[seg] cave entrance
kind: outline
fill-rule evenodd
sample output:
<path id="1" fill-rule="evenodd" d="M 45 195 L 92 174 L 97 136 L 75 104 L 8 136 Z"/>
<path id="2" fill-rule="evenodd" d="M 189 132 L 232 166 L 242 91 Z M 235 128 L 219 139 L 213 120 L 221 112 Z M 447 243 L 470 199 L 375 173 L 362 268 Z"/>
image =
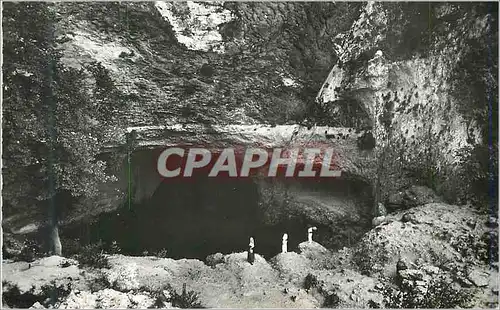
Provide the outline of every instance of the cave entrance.
<path id="1" fill-rule="evenodd" d="M 247 250 L 250 236 L 255 239 L 255 252 L 269 259 L 281 252 L 282 235 L 288 233 L 288 251 L 297 251 L 298 244 L 307 239 L 307 227 L 312 226 L 319 227 L 314 239 L 326 247 L 334 249 L 353 244 L 371 225 L 371 186 L 348 175 L 331 179 L 308 179 L 238 178 L 210 178 L 207 171 L 199 171 L 189 178 L 174 178 L 162 181 L 156 170 L 157 152 L 149 150 L 134 153 L 132 164 L 124 168 L 132 168 L 130 172 L 132 183 L 130 201 L 125 202 L 121 208 L 112 212 L 102 214 L 91 224 L 80 224 L 65 228 L 62 235 L 74 240 L 79 239 L 83 244 L 102 242 L 108 248 L 115 240 L 124 255 L 154 255 L 165 249 L 167 257 L 176 259 L 191 258 L 205 260 L 208 255 L 218 253 L 228 254 Z"/>
<path id="2" fill-rule="evenodd" d="M 238 179 L 210 178 L 202 174 L 188 179 L 174 179 L 162 182 L 156 189 L 151 197 L 138 204 L 125 207 L 113 214 L 102 215 L 91 231 L 93 241 L 101 240 L 108 244 L 115 240 L 125 255 L 143 255 L 145 251 L 151 254 L 165 249 L 167 257 L 176 259 L 187 258 L 195 258 L 203 260 L 209 255 L 219 252 L 224 254 L 247 251 L 250 236 L 255 239 L 255 252 L 267 258 L 274 256 L 281 251 L 281 241 L 284 231 L 289 235 L 288 250 L 296 250 L 299 243 L 306 239 L 307 222 L 299 218 L 285 219 L 278 224 L 264 224 L 258 187 L 252 178 Z"/>

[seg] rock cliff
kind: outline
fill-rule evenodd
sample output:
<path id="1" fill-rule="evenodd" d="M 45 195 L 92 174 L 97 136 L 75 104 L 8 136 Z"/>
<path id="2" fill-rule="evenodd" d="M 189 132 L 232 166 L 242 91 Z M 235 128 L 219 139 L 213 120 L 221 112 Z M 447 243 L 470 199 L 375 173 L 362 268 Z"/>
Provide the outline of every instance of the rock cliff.
<path id="1" fill-rule="evenodd" d="M 100 184 L 92 197 L 71 198 L 62 220 L 63 224 L 93 219 L 102 212 L 113 211 L 130 202 L 140 204 L 154 196 L 161 182 L 154 169 L 155 156 L 162 147 L 178 144 L 207 145 L 213 148 L 260 146 L 289 148 L 317 143 L 331 146 L 338 151 L 338 164 L 346 176 L 337 187 L 363 193 L 361 200 L 327 191 L 312 194 L 302 186 L 292 186 L 288 194 L 285 184 L 256 181 L 261 205 L 272 197 L 288 197 L 263 207 L 268 220 L 293 213 L 319 224 L 331 225 L 346 219 L 353 223 L 359 220 L 369 226 L 370 206 L 379 201 L 400 206 L 392 200 L 414 184 L 430 187 L 450 201 L 471 201 L 486 209 L 488 179 L 492 185 L 496 180 L 491 174 L 496 163 L 496 136 L 492 136 L 497 122 L 497 4 L 401 3 L 193 3 L 137 2 L 125 3 L 53 4 L 57 16 L 56 35 L 64 66 L 80 69 L 93 62 L 100 63 L 123 96 L 125 104 L 118 107 L 113 126 L 101 125 L 106 138 L 98 143 L 102 158 L 107 160 L 116 181 Z M 6 229 L 17 233 L 35 231 L 45 214 L 29 206 L 30 213 L 19 213 L 20 205 L 7 207 L 4 223 Z M 131 165 L 126 162 L 127 152 L 131 152 Z"/>

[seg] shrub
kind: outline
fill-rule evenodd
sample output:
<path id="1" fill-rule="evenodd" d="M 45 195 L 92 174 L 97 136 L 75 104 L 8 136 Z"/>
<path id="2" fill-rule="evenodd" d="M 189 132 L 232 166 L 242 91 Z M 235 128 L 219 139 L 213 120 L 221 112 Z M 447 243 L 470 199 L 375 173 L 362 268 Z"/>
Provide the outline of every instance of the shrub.
<path id="1" fill-rule="evenodd" d="M 19 255 L 15 260 L 20 261 L 32 262 L 33 261 L 38 258 L 43 257 L 44 254 L 41 247 L 35 240 L 29 239 L 24 241 L 21 251 Z"/>
<path id="2" fill-rule="evenodd" d="M 376 143 L 375 139 L 372 133 L 371 132 L 367 132 L 358 138 L 357 143 L 359 149 L 364 150 L 371 150 L 375 147 Z"/>
<path id="3" fill-rule="evenodd" d="M 50 284 L 43 285 L 40 292 L 35 293 L 34 286 L 29 291 L 22 293 L 17 285 L 3 281 L 3 294 L 2 296 L 3 306 L 9 306 L 15 308 L 28 308 L 37 302 L 41 303 L 44 307 L 51 308 L 57 303 L 62 301 L 71 292 L 71 287 L 63 284 L 57 285 L 55 281 L 51 281 Z"/>
<path id="4" fill-rule="evenodd" d="M 108 249 L 109 254 L 120 254 L 122 251 L 117 242 L 118 241 L 112 241 L 110 246 L 109 247 L 109 251 Z"/>
<path id="5" fill-rule="evenodd" d="M 304 288 L 307 290 L 318 286 L 319 282 L 316 276 L 312 274 L 309 273 L 305 278 L 304 281 Z"/>
<path id="6" fill-rule="evenodd" d="M 372 273 L 376 272 L 382 263 L 391 260 L 390 255 L 384 247 L 370 245 L 368 242 L 361 241 L 355 249 L 353 256 L 353 262 L 357 265 L 358 269 L 361 274 L 370 276 Z"/>
<path id="7" fill-rule="evenodd" d="M 170 302 L 173 307 L 194 309 L 195 308 L 203 308 L 201 304 L 198 299 L 199 299 L 198 293 L 191 291 L 187 291 L 185 282 L 183 285 L 182 293 L 178 294 L 170 285 L 166 285 L 152 292 L 152 296 L 155 300 L 151 308 L 165 308 L 167 302 Z M 169 294 L 164 294 L 165 291 L 169 292 Z"/>
<path id="8" fill-rule="evenodd" d="M 61 240 L 62 246 L 64 250 L 65 255 L 70 256 L 75 256 L 81 253 L 83 247 L 82 246 L 81 241 L 77 238 L 67 238 L 63 236 L 61 236 Z"/>
<path id="9" fill-rule="evenodd" d="M 396 289 L 389 287 L 387 287 L 383 292 L 386 308 L 447 308 L 466 307 L 472 298 L 472 294 L 470 292 L 460 288 L 455 288 L 452 281 L 448 280 L 445 277 L 441 276 L 430 281 L 426 290 L 421 290 L 417 285 L 402 285 Z"/>
<path id="10" fill-rule="evenodd" d="M 152 292 L 152 294 L 151 294 L 154 299 L 154 303 L 152 304 L 150 308 L 164 308 L 166 307 L 166 303 L 170 301 L 170 295 L 165 295 L 164 291 L 166 291 L 170 292 L 172 289 L 170 285 L 166 285 Z M 143 288 L 141 289 L 147 291 L 147 288 Z"/>
<path id="11" fill-rule="evenodd" d="M 41 289 L 44 301 L 43 302 L 45 306 L 49 306 L 54 305 L 58 302 L 60 302 L 67 296 L 68 296 L 71 291 L 71 290 L 70 286 L 66 287 L 62 284 L 58 285 L 53 280 L 50 284 L 42 286 Z"/>
<path id="12" fill-rule="evenodd" d="M 92 293 L 100 291 L 104 289 L 109 288 L 113 285 L 109 282 L 106 275 L 102 273 L 101 273 L 96 276 L 96 277 L 91 280 L 93 281 L 89 281 L 89 288 Z"/>
<path id="13" fill-rule="evenodd" d="M 79 267 L 83 267 L 104 268 L 110 268 L 108 259 L 104 253 L 101 242 L 96 244 L 91 244 L 83 247 L 81 253 L 77 255 L 77 259 L 79 263 Z"/>
<path id="14" fill-rule="evenodd" d="M 158 251 L 155 256 L 159 258 L 167 258 L 167 251 L 166 249 L 162 249 Z"/>
<path id="15" fill-rule="evenodd" d="M 340 298 L 334 293 L 333 293 L 326 296 L 322 305 L 323 308 L 336 308 L 339 306 L 340 302 Z"/>
<path id="16" fill-rule="evenodd" d="M 200 303 L 198 299 L 199 299 L 198 293 L 197 293 L 193 291 L 187 291 L 186 288 L 186 284 L 184 283 L 183 285 L 182 294 L 179 294 L 175 291 L 172 292 L 171 300 L 170 300 L 173 307 L 186 308 L 203 308 Z"/>

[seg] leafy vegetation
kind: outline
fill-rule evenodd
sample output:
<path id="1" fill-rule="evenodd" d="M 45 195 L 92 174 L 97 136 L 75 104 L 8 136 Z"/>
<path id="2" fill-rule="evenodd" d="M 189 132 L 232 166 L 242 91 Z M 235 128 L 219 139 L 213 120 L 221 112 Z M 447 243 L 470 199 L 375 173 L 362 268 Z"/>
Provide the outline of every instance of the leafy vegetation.
<path id="1" fill-rule="evenodd" d="M 19 255 L 14 258 L 16 261 L 20 261 L 31 262 L 43 256 L 45 253 L 36 240 L 30 239 L 28 239 L 24 241 L 24 242 L 20 252 Z"/>
<path id="2" fill-rule="evenodd" d="M 305 278 L 304 281 L 304 287 L 307 291 L 308 290 L 315 287 L 319 284 L 317 277 L 314 275 L 309 273 Z"/>
<path id="3" fill-rule="evenodd" d="M 376 245 L 372 245 L 366 242 L 360 242 L 353 253 L 353 261 L 357 266 L 360 273 L 364 275 L 371 275 L 380 264 L 382 262 L 386 262 L 390 259 L 389 255 L 387 251 L 384 247 L 380 247 Z"/>
<path id="4" fill-rule="evenodd" d="M 43 285 L 40 292 L 35 295 L 34 288 L 29 291 L 21 294 L 21 292 L 18 286 L 7 282 L 2 282 L 3 290 L 2 298 L 5 303 L 4 306 L 7 305 L 14 308 L 28 308 L 37 302 L 48 308 L 53 306 L 57 303 L 62 301 L 71 292 L 70 288 L 60 284 L 58 285 L 55 281 L 51 281 L 50 284 Z"/>
<path id="5" fill-rule="evenodd" d="M 173 307 L 186 308 L 191 308 L 189 309 L 198 308 L 203 308 L 201 304 L 198 299 L 199 299 L 198 293 L 192 290 L 188 291 L 186 289 L 186 285 L 184 282 L 182 292 L 183 293 L 179 294 L 175 291 L 172 292 L 171 300 L 170 301 Z"/>
<path id="6" fill-rule="evenodd" d="M 106 138 L 106 127 L 120 122 L 115 110 L 124 103 L 106 69 L 100 63 L 91 63 L 79 69 L 66 66 L 61 59 L 62 54 L 57 45 L 59 38 L 54 28 L 60 19 L 53 3 L 5 3 L 3 10 L 3 76 L 4 80 L 3 103 L 3 141 L 4 179 L 3 195 L 5 206 L 4 213 L 20 212 L 20 208 L 29 208 L 30 213 L 43 212 L 49 214 L 48 223 L 52 227 L 51 248 L 59 254 L 57 223 L 62 214 L 68 211 L 72 201 L 77 197 L 92 196 L 98 191 L 98 184 L 115 180 L 106 170 L 106 163 L 95 158 Z"/>
<path id="7" fill-rule="evenodd" d="M 425 309 L 436 308 L 446 308 L 467 307 L 473 296 L 470 292 L 460 288 L 456 288 L 451 281 L 442 276 L 439 276 L 431 280 L 427 288 L 423 289 L 414 284 L 410 285 L 402 285 L 397 288 L 387 287 L 383 292 L 386 305 L 387 308 L 421 308 Z"/>
<path id="8" fill-rule="evenodd" d="M 107 257 L 104 253 L 104 249 L 102 248 L 102 244 L 97 244 L 93 244 L 83 247 L 81 251 L 76 257 L 79 262 L 80 267 L 105 268 L 111 268 Z"/>
<path id="9" fill-rule="evenodd" d="M 198 308 L 203 308 L 199 301 L 199 297 L 197 292 L 191 290 L 187 291 L 185 282 L 183 285 L 182 293 L 180 294 L 169 285 L 167 285 L 156 290 L 153 294 L 155 300 L 152 306 L 154 308 L 164 308 L 169 301 L 173 307 L 193 309 Z"/>

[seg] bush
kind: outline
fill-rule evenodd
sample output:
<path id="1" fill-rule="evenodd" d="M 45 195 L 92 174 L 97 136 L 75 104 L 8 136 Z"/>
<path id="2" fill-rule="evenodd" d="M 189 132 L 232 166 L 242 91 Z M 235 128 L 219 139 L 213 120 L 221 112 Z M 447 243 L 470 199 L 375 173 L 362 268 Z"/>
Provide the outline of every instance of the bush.
<path id="1" fill-rule="evenodd" d="M 61 238 L 62 247 L 64 250 L 65 255 L 70 256 L 75 256 L 82 252 L 83 247 L 80 240 L 77 238 L 66 238 L 65 236 L 61 236 L 60 240 Z"/>
<path id="2" fill-rule="evenodd" d="M 382 263 L 391 260 L 390 256 L 386 249 L 383 247 L 371 245 L 369 243 L 361 241 L 355 249 L 353 256 L 353 262 L 357 265 L 358 269 L 361 274 L 369 276 L 376 272 Z"/>
<path id="3" fill-rule="evenodd" d="M 195 308 L 203 308 L 201 304 L 198 299 L 199 299 L 198 293 L 191 291 L 186 291 L 186 285 L 184 282 L 182 292 L 183 293 L 179 294 L 169 285 L 163 286 L 152 293 L 153 298 L 155 298 L 155 301 L 151 307 L 152 308 L 165 308 L 167 302 L 170 302 L 173 307 L 194 309 Z M 169 294 L 164 294 L 165 291 L 169 292 Z"/>
<path id="4" fill-rule="evenodd" d="M 158 251 L 155 256 L 159 258 L 167 258 L 167 251 L 166 249 L 162 249 Z"/>
<path id="5" fill-rule="evenodd" d="M 81 253 L 77 255 L 77 259 L 79 263 L 79 267 L 105 268 L 110 268 L 108 259 L 104 253 L 101 242 L 96 244 L 93 244 L 83 247 Z"/>
<path id="6" fill-rule="evenodd" d="M 3 292 L 2 299 L 4 308 L 6 306 L 17 308 L 28 308 L 37 302 L 48 308 L 52 308 L 56 303 L 61 302 L 64 298 L 68 296 L 71 290 L 71 286 L 66 286 L 62 284 L 57 285 L 55 281 L 51 281 L 50 284 L 43 285 L 40 292 L 35 293 L 34 286 L 31 290 L 21 294 L 19 287 L 3 280 Z"/>
<path id="7" fill-rule="evenodd" d="M 359 149 L 364 150 L 372 150 L 376 145 L 376 141 L 372 133 L 370 132 L 365 132 L 363 135 L 358 138 L 357 143 Z"/>
<path id="8" fill-rule="evenodd" d="M 340 298 L 334 293 L 326 296 L 322 305 L 323 308 L 336 308 L 339 306 L 340 302 Z"/>
<path id="9" fill-rule="evenodd" d="M 171 301 L 171 303 L 173 307 L 185 308 L 191 308 L 189 309 L 198 308 L 203 308 L 200 303 L 198 299 L 199 298 L 198 293 L 197 293 L 193 291 L 186 291 L 186 285 L 184 282 L 183 287 L 182 294 L 179 294 L 175 291 L 172 292 Z"/>
<path id="10" fill-rule="evenodd" d="M 24 241 L 21 251 L 18 257 L 15 258 L 16 261 L 20 261 L 33 262 L 35 259 L 43 257 L 44 255 L 43 251 L 41 247 L 35 240 L 29 239 Z"/>
<path id="11" fill-rule="evenodd" d="M 305 278 L 304 281 L 304 288 L 307 290 L 318 286 L 319 282 L 316 276 L 312 274 L 309 273 Z"/>
<path id="12" fill-rule="evenodd" d="M 54 305 L 58 302 L 61 302 L 64 298 L 68 296 L 71 291 L 70 286 L 66 287 L 63 285 L 56 285 L 55 281 L 52 281 L 49 285 L 45 285 L 41 287 L 43 298 L 43 302 L 45 306 L 50 306 Z"/>
<path id="13" fill-rule="evenodd" d="M 108 279 L 106 275 L 102 273 L 99 273 L 98 275 L 94 277 L 90 282 L 89 280 L 89 288 L 92 293 L 100 291 L 104 289 L 111 288 L 112 286 Z"/>
<path id="14" fill-rule="evenodd" d="M 117 242 L 118 241 L 112 241 L 110 245 L 108 250 L 109 254 L 120 254 L 122 251 Z"/>
<path id="15" fill-rule="evenodd" d="M 472 294 L 464 289 L 454 287 L 452 281 L 448 280 L 445 277 L 441 276 L 430 281 L 426 290 L 422 290 L 414 284 L 412 285 L 402 285 L 396 289 L 388 287 L 383 291 L 385 306 L 388 308 L 445 308 L 467 307 L 469 302 L 472 300 Z"/>
<path id="16" fill-rule="evenodd" d="M 152 292 L 152 297 L 153 297 L 155 301 L 154 302 L 150 307 L 151 308 L 165 308 L 166 304 L 169 300 L 169 296 L 165 295 L 164 291 L 170 291 L 171 289 L 172 288 L 168 285 L 166 286 L 161 288 L 156 290 L 157 291 Z M 147 289 L 143 288 L 143 290 L 147 291 Z"/>

